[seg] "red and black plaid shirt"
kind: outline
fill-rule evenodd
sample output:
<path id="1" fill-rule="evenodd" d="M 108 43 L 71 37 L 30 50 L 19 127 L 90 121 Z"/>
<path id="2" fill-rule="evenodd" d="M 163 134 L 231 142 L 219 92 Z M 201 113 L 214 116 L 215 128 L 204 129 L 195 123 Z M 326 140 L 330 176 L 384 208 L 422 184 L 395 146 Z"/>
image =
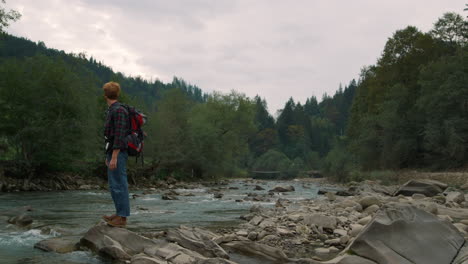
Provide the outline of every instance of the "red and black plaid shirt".
<path id="1" fill-rule="evenodd" d="M 109 106 L 106 114 L 106 118 L 104 134 L 107 143 L 111 144 L 105 151 L 110 151 L 114 149 L 126 150 L 127 148 L 126 136 L 128 135 L 129 131 L 129 118 L 127 109 L 118 102 L 116 102 Z"/>

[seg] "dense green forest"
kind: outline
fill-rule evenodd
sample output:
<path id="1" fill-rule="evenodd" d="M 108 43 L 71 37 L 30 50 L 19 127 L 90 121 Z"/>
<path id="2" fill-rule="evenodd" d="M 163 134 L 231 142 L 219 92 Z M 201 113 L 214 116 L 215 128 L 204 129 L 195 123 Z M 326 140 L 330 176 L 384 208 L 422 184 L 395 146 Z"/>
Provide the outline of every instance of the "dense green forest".
<path id="1" fill-rule="evenodd" d="M 252 171 L 275 171 L 266 176 L 278 178 L 305 176 L 311 171 L 321 170 L 344 181 L 359 171 L 414 168 L 433 169 L 459 168 L 467 165 L 468 156 L 468 80 L 467 21 L 457 14 L 449 13 L 439 19 L 430 32 L 425 33 L 412 26 L 398 31 L 387 41 L 381 56 L 375 65 L 364 67 L 359 78 L 342 87 L 332 96 L 324 95 L 319 102 L 316 97 L 300 98 L 303 104 L 290 98 L 274 118 L 268 111 L 267 102 L 259 96 L 251 98 L 234 91 L 228 94 L 215 93 L 205 94 L 201 89 L 178 78 L 169 83 L 124 75 L 83 54 L 71 54 L 49 48 L 42 42 L 37 43 L 5 33 L 0 34 L 0 160 L 15 163 L 24 168 L 22 177 L 36 177 L 53 172 L 90 172 L 82 168 L 103 166 L 103 120 L 106 107 L 101 90 L 102 84 L 112 80 L 120 83 L 125 93 L 122 100 L 144 111 L 149 117 L 145 150 L 146 168 L 152 168 L 151 176 L 157 178 L 172 176 L 180 178 L 233 177 L 258 176 Z"/>

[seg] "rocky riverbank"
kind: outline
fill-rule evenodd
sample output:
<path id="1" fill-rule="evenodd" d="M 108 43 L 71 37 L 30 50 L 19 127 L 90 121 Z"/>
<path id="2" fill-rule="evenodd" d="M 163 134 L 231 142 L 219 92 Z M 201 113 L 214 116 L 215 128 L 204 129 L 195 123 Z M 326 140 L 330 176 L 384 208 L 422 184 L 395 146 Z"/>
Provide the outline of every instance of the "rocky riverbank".
<path id="1" fill-rule="evenodd" d="M 75 250 L 90 250 L 119 262 L 138 263 L 237 263 L 231 257 L 233 253 L 255 256 L 267 263 L 336 263 L 345 264 L 360 263 L 365 264 L 402 263 L 455 264 L 468 263 L 468 245 L 465 241 L 468 229 L 468 200 L 463 190 L 449 189 L 445 183 L 428 180 L 412 180 L 401 186 L 383 186 L 373 182 L 353 183 L 347 186 L 329 186 L 322 188 L 318 199 L 290 200 L 287 194 L 295 191 L 294 187 L 286 185 L 267 190 L 260 191 L 264 193 L 249 193 L 248 190 L 260 190 L 262 182 L 246 180 L 243 185 L 247 191 L 246 196 L 237 202 L 248 200 L 275 201 L 275 207 L 252 206 L 248 214 L 239 217 L 245 222 L 235 227 L 210 230 L 193 227 L 183 226 L 159 232 L 143 232 L 135 233 L 125 229 L 111 228 L 102 223 L 92 227 L 85 235 L 53 238 L 39 242 L 36 247 L 47 251 L 68 252 Z M 26 224 L 32 219 L 24 217 L 13 216 L 7 220 L 11 223 Z M 222 198 L 224 186 L 211 186 L 211 192 Z M 167 194 L 176 200 L 179 194 L 173 191 Z"/>

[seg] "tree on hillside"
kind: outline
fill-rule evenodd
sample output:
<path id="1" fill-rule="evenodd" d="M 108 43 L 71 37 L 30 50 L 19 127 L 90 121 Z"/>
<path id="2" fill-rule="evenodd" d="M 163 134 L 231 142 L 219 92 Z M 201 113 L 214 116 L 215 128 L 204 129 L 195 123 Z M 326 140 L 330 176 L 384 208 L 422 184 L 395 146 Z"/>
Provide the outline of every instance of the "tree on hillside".
<path id="1" fill-rule="evenodd" d="M 4 10 L 6 9 L 2 6 L 6 4 L 5 0 L 0 0 L 0 33 L 3 32 L 4 28 L 8 27 L 10 23 L 11 22 L 18 21 L 16 20 L 20 19 L 21 15 L 20 13 L 14 10 Z"/>

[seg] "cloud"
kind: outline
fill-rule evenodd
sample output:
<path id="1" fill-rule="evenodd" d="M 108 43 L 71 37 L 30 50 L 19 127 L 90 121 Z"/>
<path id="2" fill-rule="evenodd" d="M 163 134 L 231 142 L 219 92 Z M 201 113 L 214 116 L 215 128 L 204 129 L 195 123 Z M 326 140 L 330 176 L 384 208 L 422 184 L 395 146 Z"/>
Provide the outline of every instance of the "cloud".
<path id="1" fill-rule="evenodd" d="M 465 2 L 461 0 L 446 1 L 428 0 L 408 1 L 403 0 L 385 1 L 362 0 L 350 1 L 317 1 L 299 0 L 291 1 L 269 0 L 181 0 L 177 1 L 151 0 L 130 1 L 122 0 L 42 0 L 16 0 L 7 3 L 9 7 L 19 10 L 24 16 L 7 30 L 16 35 L 24 36 L 34 41 L 42 40 L 50 47 L 73 52 L 85 52 L 117 70 L 127 74 L 168 81 L 175 75 L 208 91 L 216 90 L 226 92 L 235 89 L 250 96 L 259 95 L 267 99 L 272 113 L 281 108 L 290 96 L 303 103 L 307 97 L 314 96 L 321 98 L 323 93 L 333 94 L 340 83 L 346 84 L 352 79 L 358 77 L 361 67 L 374 63 L 379 56 L 387 39 L 397 30 L 411 24 L 425 31 L 429 30 L 437 18 L 447 11 L 462 12 Z"/>

